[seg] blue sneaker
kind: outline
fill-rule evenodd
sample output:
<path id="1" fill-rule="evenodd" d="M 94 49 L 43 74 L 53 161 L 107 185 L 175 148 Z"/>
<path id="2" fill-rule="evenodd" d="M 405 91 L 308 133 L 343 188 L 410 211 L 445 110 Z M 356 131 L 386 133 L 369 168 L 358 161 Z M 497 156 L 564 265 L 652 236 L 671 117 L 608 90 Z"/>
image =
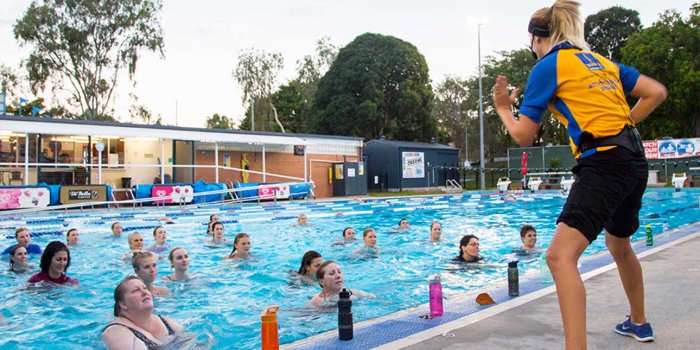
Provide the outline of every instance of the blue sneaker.
<path id="1" fill-rule="evenodd" d="M 655 339 L 651 325 L 648 322 L 640 325 L 636 325 L 631 322 L 629 317 L 629 315 L 625 321 L 615 326 L 615 330 L 618 334 L 631 337 L 641 342 L 650 342 L 655 340 Z"/>

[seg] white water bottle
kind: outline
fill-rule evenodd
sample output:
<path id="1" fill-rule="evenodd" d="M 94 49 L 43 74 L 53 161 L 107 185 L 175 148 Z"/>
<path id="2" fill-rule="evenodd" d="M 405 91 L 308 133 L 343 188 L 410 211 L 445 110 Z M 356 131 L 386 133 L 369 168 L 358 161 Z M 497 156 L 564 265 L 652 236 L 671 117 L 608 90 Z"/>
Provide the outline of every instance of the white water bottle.
<path id="1" fill-rule="evenodd" d="M 668 222 L 669 221 L 664 221 L 663 226 L 663 233 L 664 237 L 666 240 L 670 239 L 670 228 Z"/>

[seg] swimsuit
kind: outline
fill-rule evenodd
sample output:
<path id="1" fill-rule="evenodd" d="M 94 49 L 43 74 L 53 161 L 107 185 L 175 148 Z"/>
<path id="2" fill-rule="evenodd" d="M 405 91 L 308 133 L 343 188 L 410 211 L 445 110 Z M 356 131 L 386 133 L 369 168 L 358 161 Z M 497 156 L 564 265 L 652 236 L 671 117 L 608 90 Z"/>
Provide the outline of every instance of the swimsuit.
<path id="1" fill-rule="evenodd" d="M 164 348 L 163 345 L 158 344 L 153 341 L 145 335 L 139 331 L 127 325 L 120 323 L 115 322 L 108 325 L 102 330 L 104 331 L 111 326 L 118 325 L 122 326 L 128 329 L 133 333 L 135 337 L 142 341 L 146 346 L 148 350 L 159 350 Z M 157 315 L 161 320 L 168 331 L 168 335 L 174 334 L 173 330 L 167 322 L 161 315 Z"/>

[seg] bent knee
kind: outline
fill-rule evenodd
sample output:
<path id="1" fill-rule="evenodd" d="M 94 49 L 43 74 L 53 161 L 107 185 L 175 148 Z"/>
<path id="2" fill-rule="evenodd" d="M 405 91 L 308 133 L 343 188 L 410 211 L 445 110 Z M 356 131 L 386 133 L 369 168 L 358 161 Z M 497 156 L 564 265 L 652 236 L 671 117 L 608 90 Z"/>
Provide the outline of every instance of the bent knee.
<path id="1" fill-rule="evenodd" d="M 579 257 L 573 254 L 566 254 L 560 251 L 553 250 L 549 248 L 546 253 L 546 258 L 547 264 L 551 270 L 556 269 L 563 266 L 572 264 L 575 266 L 577 262 Z"/>

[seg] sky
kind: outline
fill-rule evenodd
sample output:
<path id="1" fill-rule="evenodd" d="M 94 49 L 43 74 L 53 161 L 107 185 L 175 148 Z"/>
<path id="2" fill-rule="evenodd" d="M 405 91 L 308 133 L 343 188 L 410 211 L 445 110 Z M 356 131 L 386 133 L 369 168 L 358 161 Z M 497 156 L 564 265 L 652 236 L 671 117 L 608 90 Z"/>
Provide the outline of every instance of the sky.
<path id="1" fill-rule="evenodd" d="M 317 39 L 328 36 L 333 44 L 339 47 L 345 46 L 356 37 L 367 32 L 391 35 L 411 43 L 425 56 L 433 84 L 439 83 L 446 75 L 471 76 L 478 72 L 479 44 L 476 23 L 481 23 L 480 47 L 482 58 L 504 50 L 521 49 L 528 44 L 527 26 L 530 15 L 539 8 L 552 5 L 553 1 L 527 0 L 476 1 L 472 0 L 265 0 L 251 1 L 229 0 L 164 0 L 160 18 L 165 44 L 165 58 L 147 51 L 141 52 L 135 77 L 135 86 L 126 80 L 119 83 L 114 106 L 117 119 L 129 122 L 128 106 L 132 103 L 129 94 L 134 93 L 141 104 L 162 117 L 164 124 L 204 128 L 206 118 L 216 112 L 239 120 L 243 115 L 242 91 L 232 75 L 240 51 L 252 47 L 269 52 L 280 52 L 284 58 L 284 67 L 276 82 L 281 85 L 295 77 L 297 62 L 304 56 L 313 53 Z M 0 63 L 16 68 L 29 54 L 30 48 L 19 46 L 12 32 L 13 25 L 22 15 L 31 2 L 26 0 L 3 0 L 0 15 Z M 644 28 L 658 19 L 658 14 L 667 9 L 675 9 L 687 17 L 692 1 L 600 0 L 581 0 L 583 18 L 615 4 L 638 11 Z"/>

